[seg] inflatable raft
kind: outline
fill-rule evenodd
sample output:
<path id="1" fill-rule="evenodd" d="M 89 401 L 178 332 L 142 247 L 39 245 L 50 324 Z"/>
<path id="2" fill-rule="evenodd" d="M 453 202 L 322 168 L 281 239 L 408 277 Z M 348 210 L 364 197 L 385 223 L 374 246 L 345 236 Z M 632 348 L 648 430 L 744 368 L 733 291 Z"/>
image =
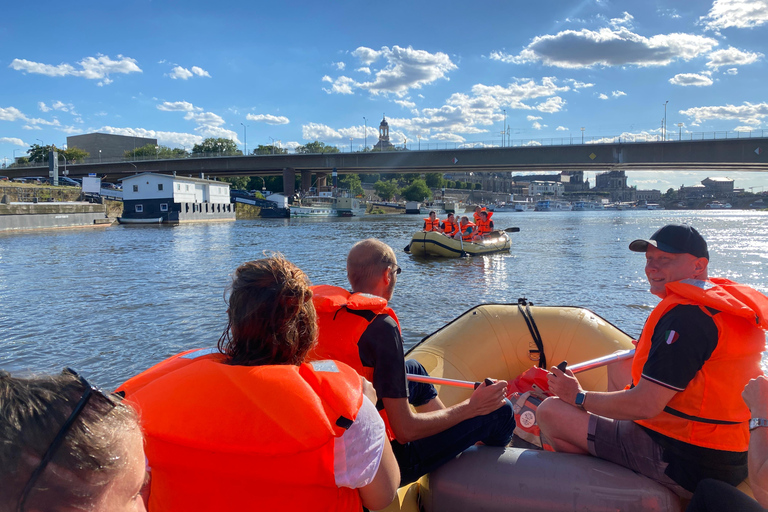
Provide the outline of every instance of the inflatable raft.
<path id="1" fill-rule="evenodd" d="M 452 512 L 457 511 L 564 511 L 579 510 L 602 511 L 682 511 L 683 507 L 676 495 L 661 485 L 628 469 L 591 456 L 556 453 L 526 448 L 473 446 L 450 462 L 415 483 L 401 489 L 388 511 Z M 489 377 L 511 381 L 526 370 L 546 360 L 547 368 L 566 360 L 571 365 L 634 347 L 630 336 L 593 312 L 579 307 L 532 307 L 521 300 L 521 304 L 493 304 L 477 306 L 421 341 L 407 353 L 406 358 L 419 360 L 431 376 L 475 382 Z M 608 383 L 607 368 L 604 366 L 579 373 L 579 380 L 586 390 L 605 391 Z M 440 398 L 448 406 L 470 397 L 471 389 L 442 385 L 437 387 Z"/>
<path id="2" fill-rule="evenodd" d="M 473 256 L 503 252 L 509 252 L 511 245 L 510 235 L 503 231 L 493 231 L 481 242 L 468 242 L 454 239 L 438 232 L 427 232 L 421 231 L 414 234 L 406 251 L 415 256 L 428 257 L 452 257 Z"/>

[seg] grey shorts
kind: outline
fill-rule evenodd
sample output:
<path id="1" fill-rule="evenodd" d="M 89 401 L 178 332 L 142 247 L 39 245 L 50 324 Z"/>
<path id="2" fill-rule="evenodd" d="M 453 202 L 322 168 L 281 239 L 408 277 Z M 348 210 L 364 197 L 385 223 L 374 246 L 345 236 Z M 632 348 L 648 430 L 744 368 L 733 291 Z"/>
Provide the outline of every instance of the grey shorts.
<path id="1" fill-rule="evenodd" d="M 686 499 L 691 499 L 692 493 L 686 490 L 664 473 L 668 465 L 663 459 L 663 449 L 642 428 L 632 421 L 628 420 L 616 420 L 591 414 L 588 429 L 588 449 L 591 454 L 602 459 L 610 461 L 633 470 L 669 488 L 679 496 Z"/>

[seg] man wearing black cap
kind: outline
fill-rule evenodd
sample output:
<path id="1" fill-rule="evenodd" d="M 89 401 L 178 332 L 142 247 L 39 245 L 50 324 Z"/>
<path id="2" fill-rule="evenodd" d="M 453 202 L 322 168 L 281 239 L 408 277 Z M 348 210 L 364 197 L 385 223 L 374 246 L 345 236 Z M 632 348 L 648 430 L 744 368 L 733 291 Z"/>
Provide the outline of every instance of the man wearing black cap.
<path id="1" fill-rule="evenodd" d="M 615 369 L 612 381 L 621 380 L 626 389 L 586 393 L 572 373 L 553 368 L 549 378 L 550 391 L 557 395 L 539 405 L 537 418 L 543 434 L 556 450 L 571 453 L 588 453 L 630 468 L 668 487 L 681 496 L 689 499 L 699 480 L 712 477 L 736 485 L 746 478 L 750 414 L 740 395 L 748 381 L 761 374 L 760 361 L 768 328 L 768 297 L 748 287 L 726 279 L 707 277 L 709 255 L 706 242 L 693 227 L 682 225 L 666 225 L 646 240 L 635 240 L 629 246 L 630 250 L 646 254 L 645 271 L 652 293 L 662 299 L 649 316 L 639 339 L 631 368 Z"/>

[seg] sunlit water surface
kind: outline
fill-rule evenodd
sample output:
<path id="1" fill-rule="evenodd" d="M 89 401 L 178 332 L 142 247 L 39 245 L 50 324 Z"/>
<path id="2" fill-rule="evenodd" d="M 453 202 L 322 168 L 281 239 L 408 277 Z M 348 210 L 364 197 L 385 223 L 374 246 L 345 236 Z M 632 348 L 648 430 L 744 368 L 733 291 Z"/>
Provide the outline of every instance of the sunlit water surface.
<path id="1" fill-rule="evenodd" d="M 224 294 L 234 269 L 242 262 L 279 251 L 307 273 L 314 284 L 326 283 L 346 287 L 345 258 L 351 245 L 362 238 L 377 237 L 394 248 L 402 269 L 392 303 L 400 319 L 406 344 L 411 345 L 473 306 L 482 303 L 514 303 L 521 296 L 538 305 L 573 305 L 589 308 L 633 336 L 638 336 L 646 317 L 658 300 L 649 293 L 643 270 L 644 256 L 626 249 L 631 240 L 648 237 L 665 223 L 691 223 L 707 238 L 711 254 L 710 275 L 730 278 L 768 293 L 768 215 L 764 212 L 599 211 L 595 212 L 498 213 L 493 217 L 498 228 L 518 226 L 510 253 L 469 259 L 417 259 L 402 252 L 413 232 L 421 228 L 421 217 L 400 215 L 339 219 L 272 219 L 243 220 L 232 223 L 147 227 L 116 226 L 98 230 L 43 231 L 0 235 L 0 368 L 13 371 L 57 372 L 69 365 L 105 387 L 112 387 L 166 357 L 189 348 L 214 345 L 226 325 Z"/>

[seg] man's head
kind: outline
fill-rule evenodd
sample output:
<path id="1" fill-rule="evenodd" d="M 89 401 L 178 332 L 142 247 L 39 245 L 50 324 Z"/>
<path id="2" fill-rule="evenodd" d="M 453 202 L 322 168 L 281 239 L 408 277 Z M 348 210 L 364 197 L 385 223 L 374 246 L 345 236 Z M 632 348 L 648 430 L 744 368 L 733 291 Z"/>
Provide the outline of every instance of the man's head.
<path id="1" fill-rule="evenodd" d="M 488 216 L 488 212 L 485 210 L 481 210 L 480 215 L 481 219 L 483 220 L 487 220 Z"/>
<path id="2" fill-rule="evenodd" d="M 376 239 L 371 238 L 356 243 L 349 252 L 347 259 L 347 276 L 353 292 L 361 292 L 376 295 L 390 300 L 393 294 L 397 274 L 399 269 L 394 251 L 386 244 Z"/>
<path id="3" fill-rule="evenodd" d="M 436 218 L 436 212 L 435 210 L 431 210 L 429 213 L 430 220 Z"/>
<path id="4" fill-rule="evenodd" d="M 462 216 L 461 219 L 460 223 L 463 225 L 465 225 L 469 223 L 469 220 L 467 216 Z"/>
<path id="5" fill-rule="evenodd" d="M 449 213 L 451 212 L 447 213 L 447 219 L 449 220 L 453 220 L 454 218 L 454 213 Z"/>
<path id="6" fill-rule="evenodd" d="M 646 252 L 645 272 L 649 282 L 651 293 L 661 298 L 666 297 L 666 284 L 685 279 L 707 279 L 707 270 L 709 255 L 706 242 L 696 230 L 690 226 L 670 224 L 659 229 L 647 240 L 641 239 L 635 240 L 629 245 L 629 249 L 635 252 Z"/>

